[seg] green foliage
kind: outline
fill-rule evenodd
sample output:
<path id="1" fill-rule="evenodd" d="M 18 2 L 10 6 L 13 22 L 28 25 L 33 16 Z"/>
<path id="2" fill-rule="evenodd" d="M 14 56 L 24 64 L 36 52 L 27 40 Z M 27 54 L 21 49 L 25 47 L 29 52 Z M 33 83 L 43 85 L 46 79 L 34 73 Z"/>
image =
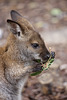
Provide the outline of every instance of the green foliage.
<path id="1" fill-rule="evenodd" d="M 38 71 L 31 74 L 31 76 L 35 76 L 40 74 L 43 70 L 47 70 L 54 61 L 54 60 L 55 59 L 50 57 L 46 64 L 42 64 L 43 67 L 41 71 Z M 40 59 L 36 60 L 39 62 L 37 63 L 41 63 L 41 60 Z"/>

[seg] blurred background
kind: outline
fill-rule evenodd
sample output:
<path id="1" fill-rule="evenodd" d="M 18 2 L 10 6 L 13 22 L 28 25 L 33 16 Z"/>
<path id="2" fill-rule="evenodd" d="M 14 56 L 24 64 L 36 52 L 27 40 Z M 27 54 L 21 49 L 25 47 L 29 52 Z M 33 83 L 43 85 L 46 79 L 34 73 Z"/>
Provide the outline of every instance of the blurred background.
<path id="1" fill-rule="evenodd" d="M 55 61 L 54 62 L 48 70 L 43 72 L 39 75 L 34 77 L 33 75 L 32 77 L 30 76 L 26 84 L 23 91 L 22 92 L 23 96 L 23 100 L 67 100 L 67 0 L 0 0 L 0 46 L 3 46 L 5 44 L 6 40 L 7 37 L 9 33 L 8 34 L 8 29 L 7 25 L 6 20 L 10 18 L 10 12 L 11 10 L 15 10 L 19 12 L 19 13 L 27 18 L 33 25 L 36 30 L 37 31 L 40 33 L 43 38 L 48 49 L 49 49 L 50 46 L 51 48 L 52 49 L 50 50 L 55 51 L 56 55 Z"/>

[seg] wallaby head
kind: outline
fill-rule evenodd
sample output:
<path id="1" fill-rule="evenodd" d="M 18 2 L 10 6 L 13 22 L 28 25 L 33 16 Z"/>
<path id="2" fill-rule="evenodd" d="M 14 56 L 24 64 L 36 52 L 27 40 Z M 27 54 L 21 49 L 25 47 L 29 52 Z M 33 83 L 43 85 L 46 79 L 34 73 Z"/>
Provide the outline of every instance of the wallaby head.
<path id="1" fill-rule="evenodd" d="M 37 64 L 36 60 L 38 59 L 41 59 L 42 62 L 46 62 L 50 56 L 50 54 L 47 49 L 43 40 L 39 34 L 40 33 L 36 32 L 31 24 L 27 19 L 23 17 L 17 12 L 13 10 L 11 12 L 11 16 L 12 20 L 7 20 L 8 25 L 11 32 L 9 40 L 8 39 L 9 43 L 7 44 L 11 45 L 15 45 L 12 47 L 14 49 L 11 51 L 13 58 L 17 60 L 18 59 L 20 61 L 28 62 L 28 64 L 32 66 L 31 69 L 32 67 L 32 72 L 34 67 L 34 65 L 36 70 L 33 71 L 36 71 L 38 67 L 39 70 L 38 66 L 37 68 Z"/>

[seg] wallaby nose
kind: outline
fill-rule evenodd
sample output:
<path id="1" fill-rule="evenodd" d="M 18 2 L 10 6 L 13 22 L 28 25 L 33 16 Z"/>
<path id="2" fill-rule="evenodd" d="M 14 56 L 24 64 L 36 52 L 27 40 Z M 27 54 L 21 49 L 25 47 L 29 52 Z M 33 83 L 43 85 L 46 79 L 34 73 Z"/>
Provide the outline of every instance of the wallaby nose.
<path id="1" fill-rule="evenodd" d="M 48 60 L 51 56 L 51 58 L 55 58 L 55 52 L 51 51 L 51 53 L 49 53 L 45 56 L 45 60 L 46 58 Z"/>
<path id="2" fill-rule="evenodd" d="M 45 60 L 48 60 L 50 57 L 50 53 L 49 53 L 45 56 Z"/>
<path id="3" fill-rule="evenodd" d="M 51 58 L 55 58 L 55 52 L 52 52 L 51 50 Z"/>
<path id="4" fill-rule="evenodd" d="M 50 54 L 47 54 L 46 57 L 48 60 L 50 58 Z"/>

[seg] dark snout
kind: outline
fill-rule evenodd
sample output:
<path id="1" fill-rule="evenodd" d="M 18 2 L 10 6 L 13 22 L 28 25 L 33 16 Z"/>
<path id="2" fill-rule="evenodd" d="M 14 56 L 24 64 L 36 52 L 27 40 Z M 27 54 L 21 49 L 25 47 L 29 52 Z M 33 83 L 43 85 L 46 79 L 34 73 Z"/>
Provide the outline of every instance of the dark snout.
<path id="1" fill-rule="evenodd" d="M 55 52 L 51 51 L 51 53 L 47 53 L 45 57 L 44 55 L 44 62 L 43 63 L 47 62 L 50 57 L 53 58 L 55 58 Z"/>
<path id="2" fill-rule="evenodd" d="M 51 51 L 51 53 L 49 53 L 44 57 L 47 59 L 49 59 L 51 56 L 51 58 L 55 58 L 55 52 Z"/>
<path id="3" fill-rule="evenodd" d="M 55 58 L 55 52 L 51 51 L 51 53 L 49 53 L 44 57 L 47 59 L 49 59 L 51 56 L 51 58 Z"/>

